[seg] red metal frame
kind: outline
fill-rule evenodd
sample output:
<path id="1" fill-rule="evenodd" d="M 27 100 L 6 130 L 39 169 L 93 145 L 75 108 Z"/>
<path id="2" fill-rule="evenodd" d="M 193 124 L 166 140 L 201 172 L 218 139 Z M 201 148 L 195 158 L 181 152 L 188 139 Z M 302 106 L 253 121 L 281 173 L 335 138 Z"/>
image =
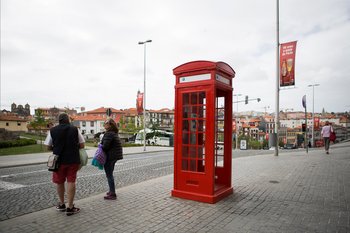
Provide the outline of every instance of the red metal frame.
<path id="1" fill-rule="evenodd" d="M 224 62 L 194 61 L 176 67 L 172 72 L 176 75 L 175 96 L 175 124 L 174 129 L 175 133 L 174 142 L 174 187 L 172 191 L 172 196 L 204 202 L 210 203 L 214 203 L 233 192 L 231 181 L 232 159 L 232 79 L 235 75 L 234 70 Z"/>

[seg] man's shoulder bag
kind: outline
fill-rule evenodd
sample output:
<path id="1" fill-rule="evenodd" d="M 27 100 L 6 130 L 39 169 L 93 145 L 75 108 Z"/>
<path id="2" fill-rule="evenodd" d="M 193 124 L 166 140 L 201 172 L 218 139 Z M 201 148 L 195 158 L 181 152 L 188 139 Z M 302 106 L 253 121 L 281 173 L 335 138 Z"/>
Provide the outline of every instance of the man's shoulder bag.
<path id="1" fill-rule="evenodd" d="M 48 159 L 47 165 L 48 169 L 48 171 L 54 172 L 58 171 L 59 165 L 59 161 L 58 163 L 59 156 L 54 154 L 51 154 Z"/>

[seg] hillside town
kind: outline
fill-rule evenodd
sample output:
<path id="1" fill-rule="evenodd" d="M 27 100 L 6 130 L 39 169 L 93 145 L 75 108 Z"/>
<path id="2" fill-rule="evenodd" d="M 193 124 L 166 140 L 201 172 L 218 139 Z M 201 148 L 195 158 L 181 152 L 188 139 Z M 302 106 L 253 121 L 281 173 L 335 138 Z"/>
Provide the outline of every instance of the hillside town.
<path id="1" fill-rule="evenodd" d="M 104 131 L 103 124 L 109 115 L 117 122 L 120 128 L 121 136 L 125 142 L 132 140 L 132 136 L 143 128 L 143 114 L 135 108 L 123 109 L 119 109 L 112 107 L 102 107 L 90 110 L 85 110 L 85 108 L 76 109 L 52 107 L 42 107 L 34 109 L 34 115 L 30 114 L 31 110 L 29 104 L 22 105 L 13 103 L 10 110 L 3 109 L 0 114 L 0 139 L 4 140 L 12 134 L 8 132 L 38 132 L 45 133 L 54 125 L 58 124 L 58 117 L 59 113 L 64 112 L 68 113 L 71 118 L 72 125 L 75 125 L 86 139 L 92 139 L 98 134 Z M 269 135 L 273 133 L 275 129 L 275 117 L 273 113 L 259 112 L 252 111 L 248 112 L 233 112 L 233 139 L 243 137 L 243 138 L 257 141 L 261 143 L 268 141 Z M 329 113 L 324 111 L 321 113 L 314 113 L 314 119 L 311 113 L 307 113 L 307 134 L 312 142 L 312 130 L 314 135 L 314 141 L 309 144 L 309 146 L 322 146 L 322 139 L 320 133 L 322 127 L 326 121 L 330 122 L 336 133 L 338 142 L 350 138 L 350 115 L 348 112 L 342 113 Z M 279 115 L 280 119 L 279 140 L 281 146 L 288 144 L 292 144 L 296 147 L 304 147 L 304 135 L 303 124 L 305 128 L 305 113 L 301 111 L 281 111 Z M 158 110 L 146 109 L 146 127 L 150 129 L 164 130 L 172 133 L 174 129 L 174 109 L 163 108 Z M 37 121 L 40 117 L 46 123 L 38 126 L 32 123 Z"/>

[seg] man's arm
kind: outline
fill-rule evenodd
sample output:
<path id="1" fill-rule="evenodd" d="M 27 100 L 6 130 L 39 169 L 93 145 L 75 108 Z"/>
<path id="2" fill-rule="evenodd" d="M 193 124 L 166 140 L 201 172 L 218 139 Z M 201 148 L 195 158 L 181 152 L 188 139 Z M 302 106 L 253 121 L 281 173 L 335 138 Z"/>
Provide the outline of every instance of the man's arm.
<path id="1" fill-rule="evenodd" d="M 53 150 L 52 138 L 51 137 L 50 131 L 49 130 L 46 138 L 44 142 L 44 143 L 47 147 L 48 150 L 51 151 Z"/>
<path id="2" fill-rule="evenodd" d="M 85 140 L 83 136 L 82 135 L 78 129 L 78 134 L 79 144 L 79 148 L 82 149 L 85 147 Z"/>

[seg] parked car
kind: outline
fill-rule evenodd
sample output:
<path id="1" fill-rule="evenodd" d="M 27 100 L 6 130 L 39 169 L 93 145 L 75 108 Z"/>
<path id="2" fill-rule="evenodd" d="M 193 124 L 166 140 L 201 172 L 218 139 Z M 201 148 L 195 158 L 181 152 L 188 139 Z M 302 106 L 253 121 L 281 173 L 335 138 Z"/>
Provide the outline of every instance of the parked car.
<path id="1" fill-rule="evenodd" d="M 285 144 L 284 147 L 284 149 L 296 149 L 296 145 L 294 144 Z"/>

